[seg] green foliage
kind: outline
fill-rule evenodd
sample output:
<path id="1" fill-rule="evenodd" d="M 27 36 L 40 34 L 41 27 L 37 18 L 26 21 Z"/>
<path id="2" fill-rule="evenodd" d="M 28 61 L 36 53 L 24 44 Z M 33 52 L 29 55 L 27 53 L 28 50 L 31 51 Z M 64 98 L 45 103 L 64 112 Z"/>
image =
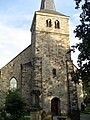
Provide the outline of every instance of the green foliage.
<path id="1" fill-rule="evenodd" d="M 80 20 L 81 24 L 77 26 L 74 32 L 80 41 L 75 47 L 80 51 L 80 53 L 78 57 L 78 64 L 79 66 L 82 70 L 82 74 L 84 73 L 86 77 L 86 75 L 89 76 L 88 72 L 89 74 L 90 72 L 90 2 L 87 1 L 89 0 L 85 0 L 85 2 L 82 6 L 81 9 L 82 7 L 82 13 L 80 15 Z M 80 0 L 75 0 L 78 1 Z"/>
<path id="2" fill-rule="evenodd" d="M 78 62 L 77 60 L 79 68 L 78 71 L 78 75 L 76 72 L 76 76 L 78 76 L 77 79 L 73 79 L 77 82 L 80 79 L 82 79 L 83 84 L 84 88 L 84 101 L 86 102 L 90 102 L 90 0 L 74 0 L 76 4 L 76 9 L 80 9 L 79 8 L 82 10 L 80 14 L 80 23 L 77 27 L 76 25 L 76 29 L 74 30 L 75 36 L 76 37 L 78 38 L 80 42 L 75 45 L 74 47 L 79 50 L 80 54 L 78 56 Z"/>
<path id="3" fill-rule="evenodd" d="M 12 119 L 15 120 L 13 119 L 18 120 L 18 118 L 22 117 L 24 112 L 24 109 L 25 105 L 24 100 L 20 95 L 18 91 L 9 91 L 9 93 L 8 93 L 6 98 L 5 105 L 6 112 L 10 114 Z"/>
<path id="4" fill-rule="evenodd" d="M 78 55 L 78 59 L 77 63 L 78 61 L 79 71 L 78 69 L 79 73 L 78 75 L 80 76 L 77 78 L 81 78 L 85 86 L 89 86 L 88 85 L 90 81 L 90 0 L 74 0 L 76 3 L 76 9 L 81 8 L 82 11 L 80 15 L 80 25 L 76 26 L 76 29 L 74 30 L 75 36 L 76 37 L 78 38 L 80 42 L 75 45 L 74 47 L 79 50 L 80 54 Z M 88 91 L 85 92 L 89 93 Z M 81 3 L 83 4 L 80 4 Z"/>
<path id="5" fill-rule="evenodd" d="M 22 120 L 30 120 L 30 116 L 24 116 L 26 117 L 19 119 Z"/>
<path id="6" fill-rule="evenodd" d="M 3 117 L 0 117 L 0 120 L 14 120 L 11 116 L 8 116 L 8 117 L 5 116 L 4 118 Z M 18 120 L 30 120 L 30 116 L 25 116 L 21 118 L 18 118 Z M 15 119 L 16 120 L 16 119 Z"/>
<path id="7" fill-rule="evenodd" d="M 76 3 L 76 9 L 80 8 L 79 7 L 79 3 L 80 4 L 82 0 L 74 0 Z"/>
<path id="8" fill-rule="evenodd" d="M 83 87 L 84 85 L 84 102 L 86 103 L 90 103 L 90 81 L 87 85 L 87 81 L 85 84 L 85 81 Z"/>

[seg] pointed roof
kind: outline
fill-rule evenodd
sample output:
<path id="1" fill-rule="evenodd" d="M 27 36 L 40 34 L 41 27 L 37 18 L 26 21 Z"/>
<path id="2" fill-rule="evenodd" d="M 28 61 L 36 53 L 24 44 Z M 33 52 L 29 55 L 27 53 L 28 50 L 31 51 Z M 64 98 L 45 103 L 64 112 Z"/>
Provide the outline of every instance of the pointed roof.
<path id="1" fill-rule="evenodd" d="M 55 7 L 54 0 L 41 0 L 41 5 L 40 10 L 49 10 L 56 11 Z"/>
<path id="2" fill-rule="evenodd" d="M 39 12 L 48 13 L 55 14 L 63 16 L 66 16 L 66 15 L 60 13 L 56 11 L 54 0 L 41 0 L 41 3 L 40 10 L 36 11 Z M 69 16 L 67 16 L 67 17 L 68 17 Z"/>

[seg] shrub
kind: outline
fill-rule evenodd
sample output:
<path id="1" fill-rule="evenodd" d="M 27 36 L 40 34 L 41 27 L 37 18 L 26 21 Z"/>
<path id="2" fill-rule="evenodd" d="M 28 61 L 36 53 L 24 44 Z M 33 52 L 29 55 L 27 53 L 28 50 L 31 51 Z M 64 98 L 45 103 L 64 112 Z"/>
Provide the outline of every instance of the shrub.
<path id="1" fill-rule="evenodd" d="M 24 112 L 25 103 L 23 98 L 21 96 L 17 90 L 13 90 L 15 91 L 9 91 L 6 98 L 5 105 L 6 112 L 10 114 L 12 116 L 8 119 L 14 120 L 17 120 L 23 116 Z"/>

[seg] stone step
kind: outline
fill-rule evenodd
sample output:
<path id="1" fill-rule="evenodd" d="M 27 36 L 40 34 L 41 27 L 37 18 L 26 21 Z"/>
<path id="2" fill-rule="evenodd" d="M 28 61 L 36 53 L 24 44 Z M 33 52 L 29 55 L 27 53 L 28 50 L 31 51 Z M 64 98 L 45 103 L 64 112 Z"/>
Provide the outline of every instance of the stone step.
<path id="1" fill-rule="evenodd" d="M 53 116 L 53 120 L 66 120 L 66 116 Z"/>

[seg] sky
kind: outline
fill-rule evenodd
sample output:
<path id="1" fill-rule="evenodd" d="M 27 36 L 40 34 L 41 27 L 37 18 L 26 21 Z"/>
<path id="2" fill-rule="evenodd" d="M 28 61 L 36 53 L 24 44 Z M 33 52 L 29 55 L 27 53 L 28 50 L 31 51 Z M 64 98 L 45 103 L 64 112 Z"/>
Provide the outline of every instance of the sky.
<path id="1" fill-rule="evenodd" d="M 23 50 L 31 44 L 31 36 L 30 29 L 34 13 L 36 11 L 40 9 L 40 6 L 41 0 L 0 0 L 0 68 L 1 68 L 17 55 Z M 70 38 L 70 45 L 76 45 L 74 44 L 78 42 L 78 39 L 75 38 L 75 34 L 73 34 L 73 30 L 74 30 L 76 25 L 78 25 L 79 19 L 79 11 L 77 10 L 75 10 L 75 4 L 74 0 L 54 0 L 56 8 L 57 11 L 68 16 L 70 16 L 69 24 Z M 77 62 L 77 52 L 78 54 L 77 50 L 76 53 L 72 54 L 72 59 L 75 65 L 77 65 L 76 60 Z"/>

